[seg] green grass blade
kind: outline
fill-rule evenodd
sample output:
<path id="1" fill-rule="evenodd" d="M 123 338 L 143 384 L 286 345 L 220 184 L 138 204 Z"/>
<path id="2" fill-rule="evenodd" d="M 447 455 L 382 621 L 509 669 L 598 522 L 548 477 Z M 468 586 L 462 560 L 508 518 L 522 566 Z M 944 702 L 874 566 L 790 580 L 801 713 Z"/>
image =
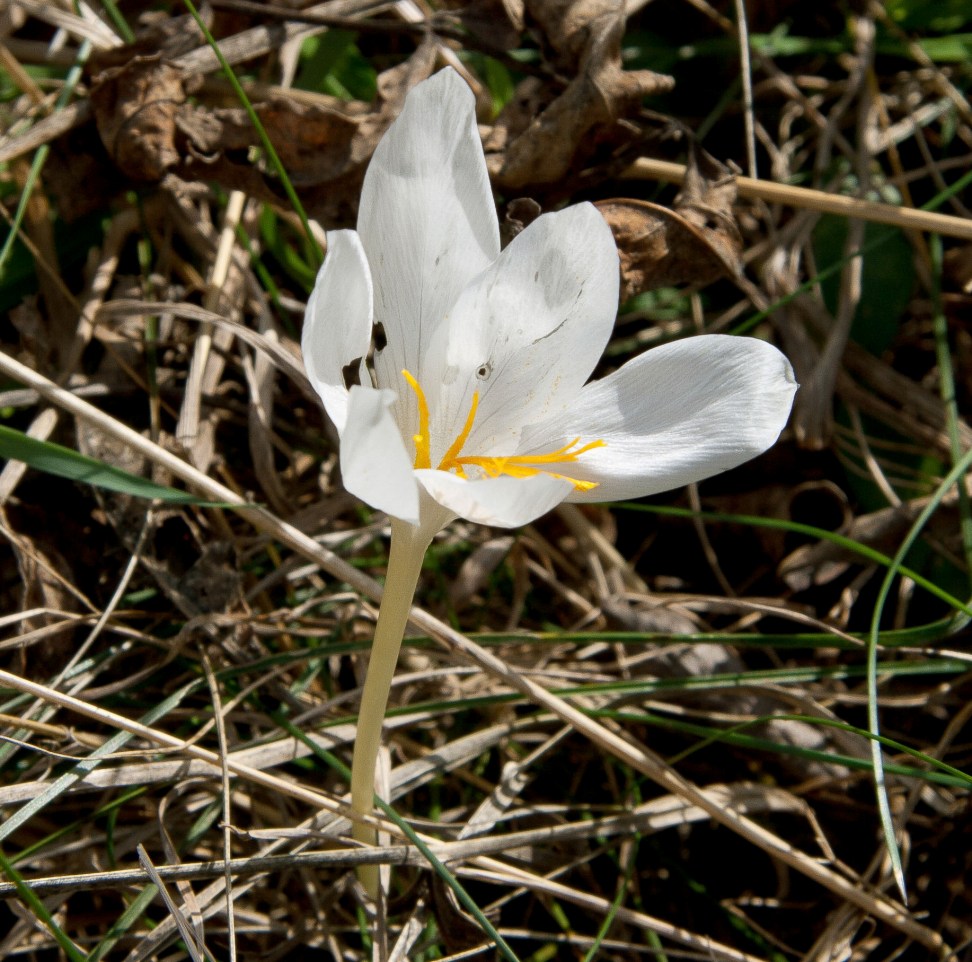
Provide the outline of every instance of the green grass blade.
<path id="1" fill-rule="evenodd" d="M 0 869 L 16 887 L 19 898 L 39 922 L 46 927 L 67 957 L 72 962 L 85 962 L 85 956 L 61 928 L 40 899 L 23 880 L 1 849 L 0 851 Z"/>
<path id="2" fill-rule="evenodd" d="M 940 236 L 934 235 L 928 240 L 932 258 L 932 279 L 931 290 L 933 331 L 935 340 L 940 392 L 945 407 L 948 432 L 953 465 L 961 458 L 963 449 L 959 431 L 960 423 L 952 358 L 948 342 L 947 321 L 944 313 L 941 296 L 942 260 L 942 241 Z M 966 564 L 970 577 L 972 577 L 972 517 L 968 495 L 964 485 L 958 485 L 958 496 L 960 519 L 960 527 Z"/>
<path id="3" fill-rule="evenodd" d="M 0 825 L 0 844 L 46 806 L 90 772 L 108 757 L 122 749 L 136 735 L 127 731 L 119 731 L 110 737 L 86 757 L 77 762 L 70 770 L 52 780 L 44 790 L 7 817 Z M 173 693 L 137 720 L 142 724 L 150 725 L 168 714 L 199 686 L 199 682 L 193 681 Z"/>
<path id="4" fill-rule="evenodd" d="M 143 916 L 155 899 L 158 891 L 155 885 L 150 884 L 143 889 L 111 927 L 104 937 L 87 956 L 86 962 L 100 962 L 132 926 L 136 922 Z"/>
<path id="5" fill-rule="evenodd" d="M 901 571 L 901 563 L 932 515 L 939 508 L 947 491 L 962 479 L 972 465 L 972 449 L 950 471 L 913 524 L 894 557 L 882 583 L 873 611 L 868 641 L 867 660 L 868 729 L 873 737 L 871 748 L 876 794 L 881 824 L 895 879 L 903 899 L 907 901 L 904 873 L 894 831 L 894 826 L 887 794 L 883 756 L 879 739 L 880 729 L 877 683 L 877 654 L 879 643 L 881 617 L 894 579 Z"/>
<path id="6" fill-rule="evenodd" d="M 670 764 L 674 764 L 713 744 L 729 744 L 745 750 L 796 757 L 806 761 L 838 766 L 854 771 L 874 771 L 870 759 L 829 751 L 786 744 L 756 735 L 747 734 L 745 729 L 776 721 L 795 721 L 819 727 L 833 728 L 874 741 L 870 731 L 837 720 L 796 714 L 774 714 L 758 716 L 727 728 L 720 728 L 630 709 L 602 708 L 588 712 L 594 717 L 648 726 L 695 736 L 702 741 L 667 759 Z M 879 736 L 876 740 L 882 746 L 910 756 L 928 768 L 896 763 L 885 765 L 886 770 L 900 777 L 967 791 L 972 789 L 972 775 L 918 750 L 885 736 Z"/>
<path id="7" fill-rule="evenodd" d="M 37 439 L 0 424 L 0 458 L 21 461 L 33 468 L 60 477 L 89 484 L 100 488 L 147 499 L 158 499 L 168 503 L 200 505 L 209 503 L 189 493 L 161 485 L 84 455 L 72 449 L 50 442 Z"/>
<path id="8" fill-rule="evenodd" d="M 226 76 L 255 129 L 267 156 L 268 160 L 280 179 L 282 187 L 294 210 L 297 214 L 319 262 L 323 261 L 324 255 L 311 229 L 307 215 L 292 183 L 250 100 L 229 63 L 225 58 L 218 44 L 199 14 L 192 0 L 182 0 L 215 54 Z"/>
<path id="9" fill-rule="evenodd" d="M 26 213 L 28 204 L 50 152 L 50 145 L 45 143 L 38 148 L 31 163 L 17 207 L 12 219 L 10 230 L 0 251 L 0 278 L 2 278 L 6 264 L 20 230 L 20 226 Z M 83 67 L 93 49 L 90 41 L 84 40 L 79 47 L 75 63 L 68 72 L 61 91 L 55 103 L 55 113 L 67 106 L 82 76 Z"/>
<path id="10" fill-rule="evenodd" d="M 510 962 L 520 962 L 517 956 L 458 880 L 390 804 L 376 796 L 375 803 L 424 856 L 445 884 L 452 890 L 460 904 L 474 917 L 484 933 L 491 939 L 502 956 Z M 350 781 L 351 769 L 332 753 L 322 749 L 302 731 L 276 712 L 270 716 L 274 721 L 295 738 L 303 742 L 321 759 L 339 772 L 344 779 Z"/>
<path id="11" fill-rule="evenodd" d="M 851 259 L 864 256 L 878 249 L 897 234 L 897 228 L 890 228 L 875 235 L 874 240 L 860 246 L 857 250 L 823 269 L 790 292 L 779 298 L 772 304 L 751 316 L 732 329 L 731 333 L 737 335 L 746 333 L 762 321 L 770 317 L 781 307 L 789 303 L 801 294 L 813 289 L 823 280 L 841 271 Z M 942 191 L 919 209 L 929 211 L 935 211 L 950 198 L 964 190 L 972 181 L 972 170 L 961 177 L 953 184 Z"/>
<path id="12" fill-rule="evenodd" d="M 613 926 L 618 912 L 625 900 L 636 865 L 637 854 L 641 840 L 641 834 L 636 832 L 632 840 L 632 850 L 624 869 L 624 874 L 619 880 L 614 897 L 601 923 L 590 947 L 581 962 L 595 962 L 600 956 L 601 945 Z"/>
<path id="13" fill-rule="evenodd" d="M 102 5 L 115 27 L 116 31 L 123 40 L 128 44 L 134 43 L 136 38 L 130 27 L 118 8 L 115 0 L 101 0 Z"/>
<path id="14" fill-rule="evenodd" d="M 850 551 L 869 561 L 887 568 L 893 563 L 891 558 L 872 548 L 836 532 L 789 520 L 748 515 L 741 515 L 722 512 L 696 512 L 690 509 L 670 506 L 618 502 L 609 504 L 614 509 L 650 513 L 667 516 L 749 525 L 774 529 L 806 535 L 833 543 Z M 972 618 L 972 606 L 960 600 L 924 577 L 899 563 L 895 567 L 895 572 L 909 579 L 959 612 Z"/>

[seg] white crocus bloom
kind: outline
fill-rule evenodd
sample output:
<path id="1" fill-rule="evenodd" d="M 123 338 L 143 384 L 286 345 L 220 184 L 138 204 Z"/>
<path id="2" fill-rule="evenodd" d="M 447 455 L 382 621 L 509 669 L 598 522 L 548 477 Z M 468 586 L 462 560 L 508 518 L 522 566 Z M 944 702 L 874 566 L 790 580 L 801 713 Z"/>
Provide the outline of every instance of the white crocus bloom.
<path id="1" fill-rule="evenodd" d="M 506 528 L 527 524 L 563 501 L 617 500 L 648 495 L 693 482 L 737 466 L 773 445 L 787 419 L 796 385 L 789 362 L 773 347 L 759 340 L 715 335 L 693 337 L 647 351 L 601 380 L 588 381 L 612 333 L 618 304 L 619 264 L 612 233 L 595 208 L 585 203 L 539 217 L 503 251 L 470 89 L 455 72 L 447 68 L 411 91 L 400 116 L 379 143 L 364 180 L 357 230 L 329 232 L 327 256 L 308 304 L 302 346 L 307 372 L 340 436 L 340 461 L 345 488 L 393 518 L 390 567 L 360 714 L 352 787 L 355 809 L 371 811 L 374 762 L 391 678 L 424 552 L 436 532 L 457 517 Z M 368 889 L 377 890 L 377 874 L 363 874 Z M 356 836 L 370 842 L 374 833 L 358 826 Z"/>

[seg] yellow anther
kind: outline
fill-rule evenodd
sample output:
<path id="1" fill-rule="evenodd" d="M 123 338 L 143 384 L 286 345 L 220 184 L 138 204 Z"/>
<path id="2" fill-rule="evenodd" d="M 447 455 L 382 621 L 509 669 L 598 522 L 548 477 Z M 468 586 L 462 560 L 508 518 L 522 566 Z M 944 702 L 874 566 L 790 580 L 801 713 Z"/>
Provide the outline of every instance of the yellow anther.
<path id="1" fill-rule="evenodd" d="M 414 464 L 415 469 L 426 469 L 431 467 L 429 420 L 429 408 L 423 391 L 418 382 L 406 369 L 401 373 L 417 396 L 419 419 L 419 432 L 413 436 L 416 452 Z"/>
<path id="2" fill-rule="evenodd" d="M 465 423 L 439 463 L 438 470 L 453 471 L 459 476 L 465 478 L 465 466 L 474 466 L 490 477 L 506 476 L 526 479 L 541 474 L 571 482 L 576 491 L 585 492 L 597 487 L 597 482 L 572 478 L 566 475 L 547 470 L 542 466 L 576 462 L 580 456 L 596 448 L 605 446 L 605 442 L 599 439 L 581 445 L 579 436 L 560 448 L 548 453 L 505 456 L 461 456 L 461 452 L 471 432 L 478 408 L 479 396 L 477 391 L 473 396 Z M 416 452 L 414 464 L 415 469 L 431 468 L 431 454 L 428 404 L 421 386 L 407 370 L 403 370 L 402 375 L 415 393 L 418 401 L 419 432 L 413 436 Z"/>

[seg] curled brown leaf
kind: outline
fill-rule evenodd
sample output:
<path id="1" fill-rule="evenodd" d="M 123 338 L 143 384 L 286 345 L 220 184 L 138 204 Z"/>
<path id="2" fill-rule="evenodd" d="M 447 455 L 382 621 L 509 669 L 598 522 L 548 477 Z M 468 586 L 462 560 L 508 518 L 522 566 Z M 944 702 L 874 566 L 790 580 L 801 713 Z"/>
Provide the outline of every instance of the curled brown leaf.
<path id="1" fill-rule="evenodd" d="M 520 85 L 512 102 L 502 111 L 487 146 L 492 176 L 501 187 L 512 190 L 528 184 L 553 184 L 581 164 L 601 143 L 630 140 L 634 132 L 622 126 L 626 117 L 639 109 L 642 98 L 672 88 L 673 78 L 645 70 L 625 71 L 621 59 L 621 45 L 626 23 L 623 0 L 525 0 L 526 22 L 536 26 L 544 41 L 548 60 L 559 76 L 571 78 L 566 86 L 554 79 L 546 82 L 530 77 Z"/>
<path id="2" fill-rule="evenodd" d="M 646 290 L 685 283 L 706 284 L 722 276 L 739 274 L 742 240 L 731 209 L 736 195 L 734 176 L 726 167 L 703 152 L 693 150 L 685 183 L 672 208 L 637 199 L 619 198 L 598 202 L 597 206 L 614 233 L 621 261 L 622 298 L 626 299 Z"/>

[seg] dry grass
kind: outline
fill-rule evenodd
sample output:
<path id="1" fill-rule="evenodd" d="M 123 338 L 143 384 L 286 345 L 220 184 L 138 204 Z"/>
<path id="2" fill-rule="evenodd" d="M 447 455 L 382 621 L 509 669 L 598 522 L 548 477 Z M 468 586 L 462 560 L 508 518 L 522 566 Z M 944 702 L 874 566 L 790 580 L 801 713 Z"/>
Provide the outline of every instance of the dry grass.
<path id="1" fill-rule="evenodd" d="M 21 216 L 18 244 L 5 264 L 0 399 L 5 425 L 207 502 L 156 501 L 61 479 L 9 459 L 0 473 L 1 648 L 0 843 L 0 957 L 14 959 L 448 959 L 496 957 L 495 929 L 516 959 L 966 959 L 971 944 L 970 715 L 967 623 L 972 526 L 964 486 L 941 482 L 970 449 L 968 190 L 959 185 L 930 218 L 918 210 L 966 173 L 972 141 L 968 64 L 944 59 L 942 30 L 905 30 L 880 6 L 791 13 L 790 35 L 808 43 L 793 55 L 763 39 L 775 21 L 769 4 L 750 9 L 757 178 L 743 179 L 735 212 L 741 239 L 739 275 L 643 292 L 624 308 L 606 366 L 679 334 L 746 327 L 786 349 L 803 384 L 790 428 L 774 451 L 729 475 L 639 506 L 565 507 L 521 532 L 497 533 L 458 522 L 438 538 L 428 558 L 386 725 L 384 845 L 365 851 L 348 842 L 347 761 L 386 552 L 387 523 L 342 491 L 333 432 L 304 378 L 296 344 L 315 253 L 270 169 L 226 127 L 219 154 L 138 182 L 93 126 L 91 71 L 78 75 L 74 100 L 55 106 L 82 51 L 127 62 L 116 27 L 61 5 L 22 2 L 6 8 L 0 56 L 5 77 L 0 166 L 7 223 Z M 736 41 L 731 8 L 671 0 L 664 11 L 632 4 L 625 44 L 632 69 L 697 39 L 700 51 L 672 62 L 676 90 L 626 119 L 639 135 L 623 145 L 610 137 L 565 180 L 523 190 L 547 205 L 588 197 L 672 202 L 646 174 L 670 180 L 668 153 L 674 123 L 707 130 L 706 148 L 727 160 L 747 157 L 739 95 L 721 102 L 708 77 L 732 76 Z M 222 13 L 211 26 L 255 101 L 272 93 L 303 111 L 304 134 L 367 72 L 420 61 L 406 24 L 421 10 L 404 0 L 339 49 L 317 89 L 291 93 L 288 60 L 321 25 L 287 23 L 289 47 L 242 12 Z M 210 48 L 183 25 L 170 55 L 193 110 L 236 107 Z M 352 217 L 361 163 L 294 183 L 311 214 L 327 229 Z M 869 701 L 880 715 L 888 803 L 908 891 L 902 900 L 881 831 L 868 729 Z M 476 80 L 500 93 L 511 58 L 459 57 L 461 28 L 450 22 L 436 36 L 435 61 L 465 62 Z M 373 147 L 394 95 L 348 110 L 331 134 Z M 391 866 L 390 899 L 374 908 L 361 896 L 351 869 L 368 860 Z M 882 609 L 880 588 L 890 563 L 924 509 L 930 512 Z M 551 52 L 525 31 L 512 46 Z M 328 14 L 367 19 L 348 2 Z M 140 6 L 119 13 L 134 26 Z"/>

